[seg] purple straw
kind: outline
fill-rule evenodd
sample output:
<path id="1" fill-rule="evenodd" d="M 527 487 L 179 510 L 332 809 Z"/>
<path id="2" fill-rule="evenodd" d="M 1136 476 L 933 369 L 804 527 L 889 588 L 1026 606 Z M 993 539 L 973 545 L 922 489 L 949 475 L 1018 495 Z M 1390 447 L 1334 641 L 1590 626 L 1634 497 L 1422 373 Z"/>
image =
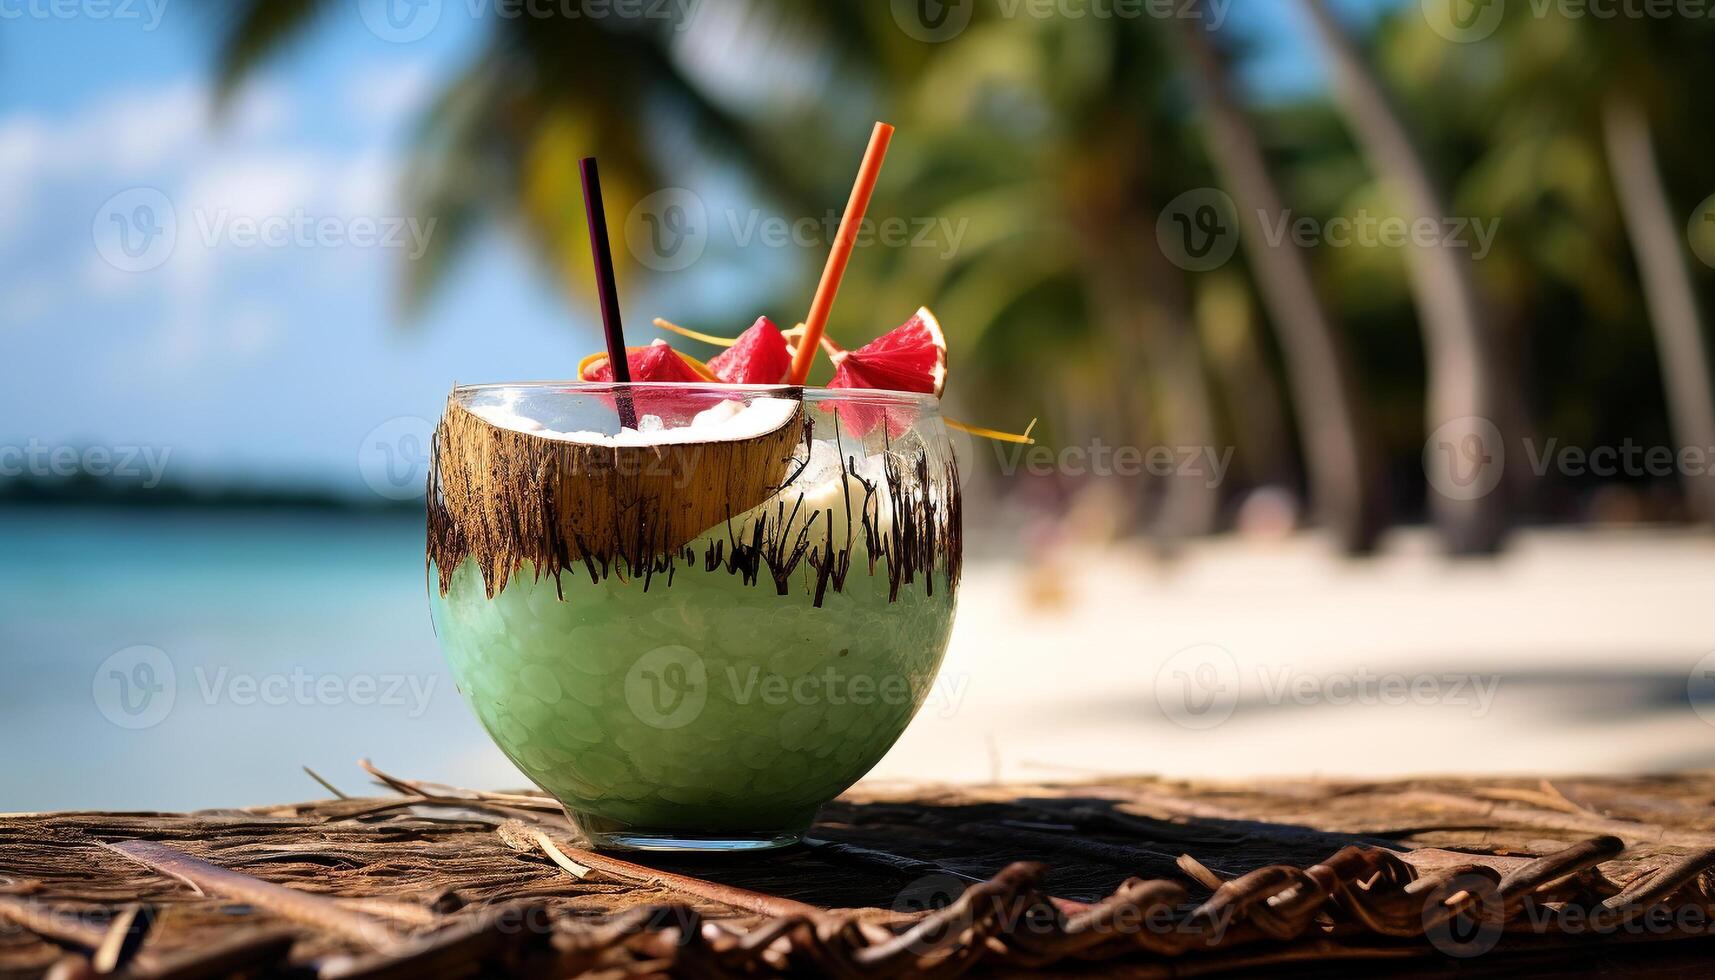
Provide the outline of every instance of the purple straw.
<path id="1" fill-rule="evenodd" d="M 610 366 L 615 384 L 631 383 L 612 257 L 596 159 L 586 156 L 579 164 L 592 256 L 594 260 L 597 289 Z M 622 426 L 635 428 L 637 423 L 631 399 L 621 391 L 616 401 Z"/>

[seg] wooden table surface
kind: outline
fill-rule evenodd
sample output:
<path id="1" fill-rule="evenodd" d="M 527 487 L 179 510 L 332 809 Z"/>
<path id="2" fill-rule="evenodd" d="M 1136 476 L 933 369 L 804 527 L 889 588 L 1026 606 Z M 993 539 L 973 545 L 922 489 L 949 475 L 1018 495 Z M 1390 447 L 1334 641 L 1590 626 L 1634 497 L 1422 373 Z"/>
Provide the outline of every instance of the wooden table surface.
<path id="1" fill-rule="evenodd" d="M 1702 975 L 1715 908 L 1715 773 L 1627 779 L 1426 779 L 1379 783 L 1299 781 L 1234 785 L 1141 778 L 1055 785 L 861 787 L 825 809 L 807 846 L 749 857 L 586 853 L 553 803 L 534 793 L 482 794 L 372 773 L 394 795 L 189 814 L 52 813 L 0 815 L 0 977 L 87 976 L 91 964 L 134 976 L 311 975 L 329 976 L 594 975 L 770 976 L 786 970 L 808 975 L 1187 975 L 1272 969 L 1284 975 L 1374 972 L 1549 975 L 1566 968 L 1618 975 Z"/>

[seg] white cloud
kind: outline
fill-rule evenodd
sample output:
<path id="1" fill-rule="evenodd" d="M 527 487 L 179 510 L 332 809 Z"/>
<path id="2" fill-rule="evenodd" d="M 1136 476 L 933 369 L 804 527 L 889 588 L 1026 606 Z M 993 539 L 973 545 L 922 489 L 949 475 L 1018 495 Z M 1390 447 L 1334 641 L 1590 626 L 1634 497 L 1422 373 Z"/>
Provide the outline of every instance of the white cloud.
<path id="1" fill-rule="evenodd" d="M 41 285 L 15 300 L 0 297 L 5 320 L 31 323 L 86 296 L 102 307 L 124 293 L 132 350 L 155 370 L 200 371 L 212 360 L 247 360 L 275 344 L 303 287 L 337 272 L 343 284 L 367 276 L 378 284 L 391 281 L 370 272 L 391 255 L 353 252 L 350 248 L 238 247 L 231 239 L 232 221 L 335 217 L 385 217 L 398 214 L 394 191 L 400 162 L 390 145 L 404 116 L 427 99 L 433 80 L 425 64 L 369 69 L 349 87 L 354 94 L 348 110 L 364 119 L 365 140 L 334 142 L 300 113 L 292 91 L 265 79 L 246 85 L 221 120 L 214 117 L 209 87 L 192 78 L 93 99 L 72 112 L 51 116 L 21 112 L 0 116 L 0 250 L 33 246 L 32 261 L 44 268 Z M 90 241 L 93 211 L 112 195 L 139 186 L 158 188 L 172 204 L 177 226 L 177 244 L 161 266 L 141 273 L 124 272 L 104 262 Z"/>
<path id="2" fill-rule="evenodd" d="M 60 162 L 67 166 L 90 165 L 123 173 L 148 171 L 176 156 L 182 157 L 191 144 L 206 133 L 209 114 L 207 91 L 193 82 L 182 81 L 161 89 L 122 94 L 98 106 L 73 128 L 72 139 L 62 141 L 59 147 L 65 158 Z"/>
<path id="3" fill-rule="evenodd" d="M 232 136 L 240 140 L 265 138 L 282 134 L 297 118 L 297 106 L 289 91 L 276 82 L 257 81 L 246 85 L 227 109 L 226 124 Z"/>
<path id="4" fill-rule="evenodd" d="M 345 214 L 392 214 L 398 210 L 397 185 L 401 167 L 400 161 L 391 153 L 378 149 L 364 153 L 343 168 L 337 179 L 333 194 L 335 208 Z"/>
<path id="5" fill-rule="evenodd" d="M 42 122 L 27 114 L 16 114 L 0 121 L 0 247 L 19 237 L 33 217 L 33 196 L 30 192 L 34 174 L 40 170 L 47 137 Z"/>

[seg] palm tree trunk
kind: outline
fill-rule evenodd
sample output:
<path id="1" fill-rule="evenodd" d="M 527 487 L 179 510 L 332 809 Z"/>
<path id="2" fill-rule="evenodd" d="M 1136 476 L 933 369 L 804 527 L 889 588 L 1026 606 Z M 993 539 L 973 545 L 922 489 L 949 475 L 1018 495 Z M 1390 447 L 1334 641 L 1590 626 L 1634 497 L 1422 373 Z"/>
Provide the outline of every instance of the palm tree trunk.
<path id="1" fill-rule="evenodd" d="M 1167 260 L 1150 235 L 1147 243 L 1134 229 L 1155 227 L 1158 214 L 1135 206 L 1123 212 L 1122 227 L 1127 230 L 1107 252 L 1110 287 L 1122 304 L 1116 312 L 1131 317 L 1156 382 L 1153 412 L 1160 443 L 1178 454 L 1193 452 L 1221 455 L 1226 448 L 1217 445 L 1219 435 L 1213 398 L 1185 273 Z M 1152 534 L 1163 548 L 1174 549 L 1186 538 L 1213 533 L 1218 523 L 1223 482 L 1201 465 L 1196 472 L 1179 472 L 1159 478 L 1164 490 L 1152 522 Z"/>
<path id="2" fill-rule="evenodd" d="M 1164 478 L 1166 488 L 1152 523 L 1156 538 L 1171 549 L 1185 538 L 1213 533 L 1219 516 L 1220 490 L 1212 475 L 1200 471 L 1208 452 L 1219 452 L 1212 400 L 1199 338 L 1187 306 L 1159 304 L 1142 313 L 1145 342 L 1150 349 L 1152 362 L 1161 367 L 1154 373 L 1160 383 L 1155 404 L 1164 444 L 1174 451 L 1175 459 L 1192 450 L 1205 454 L 1198 459 L 1199 473 L 1175 473 Z"/>
<path id="3" fill-rule="evenodd" d="M 1312 506 L 1318 524 L 1332 531 L 1346 551 L 1371 551 L 1381 527 L 1379 485 L 1374 481 L 1369 443 L 1344 349 L 1327 309 L 1316 290 L 1306 254 L 1290 241 L 1270 244 L 1262 216 L 1285 217 L 1286 210 L 1251 122 L 1235 97 L 1226 66 L 1199 19 L 1180 18 L 1184 46 L 1201 84 L 1196 87 L 1207 116 L 1209 150 L 1239 204 L 1241 237 L 1259 280 L 1260 292 L 1282 349 L 1304 452 Z"/>
<path id="4" fill-rule="evenodd" d="M 1169 265 L 1158 249 L 1142 247 L 1134 229 L 1155 227 L 1154 216 L 1111 201 L 1104 207 L 1085 202 L 1073 211 L 1081 218 L 1082 241 L 1092 272 L 1092 299 L 1097 317 L 1122 368 L 1121 377 L 1149 380 L 1149 398 L 1136 414 L 1124 420 L 1130 431 L 1124 445 L 1146 452 L 1153 446 L 1220 455 L 1212 396 L 1182 271 Z M 1213 473 L 1177 474 L 1153 477 L 1145 484 L 1152 499 L 1150 534 L 1163 549 L 1173 549 L 1184 539 L 1213 532 L 1219 519 L 1220 487 Z"/>
<path id="5" fill-rule="evenodd" d="M 1500 465 L 1502 447 L 1490 445 L 1503 416 L 1492 349 L 1468 248 L 1446 241 L 1426 246 L 1414 245 L 1408 256 L 1415 301 L 1424 330 L 1429 366 L 1426 428 L 1449 452 L 1475 447 L 1465 460 L 1479 466 Z M 1339 90 L 1355 136 L 1383 180 L 1401 197 L 1408 218 L 1444 222 L 1449 211 L 1424 159 L 1375 72 L 1323 0 L 1301 0 L 1340 78 Z M 1448 493 L 1432 469 L 1430 502 L 1449 549 L 1459 555 L 1498 550 L 1504 533 L 1504 494 L 1488 491 L 1474 494 Z M 1505 487 L 1494 473 L 1491 481 L 1496 491 Z M 1469 475 L 1451 483 L 1471 486 Z M 1441 458 L 1430 452 L 1425 462 Z"/>
<path id="6" fill-rule="evenodd" d="M 1712 393 L 1703 323 L 1692 280 L 1681 248 L 1680 227 L 1673 214 L 1656 160 L 1648 118 L 1633 98 L 1617 93 L 1604 104 L 1603 124 L 1607 155 L 1620 208 L 1639 266 L 1640 279 L 1656 337 L 1672 431 L 1681 447 L 1715 448 L 1715 397 Z M 1681 473 L 1688 508 L 1698 521 L 1715 524 L 1715 474 Z"/>
<path id="7" fill-rule="evenodd" d="M 1303 467 L 1295 452 L 1296 440 L 1291 418 L 1282 410 L 1289 402 L 1276 378 L 1274 365 L 1266 360 L 1260 333 L 1263 328 L 1253 300 L 1254 289 L 1249 279 L 1235 273 L 1212 277 L 1199 284 L 1193 307 L 1201 344 L 1219 397 L 1217 408 L 1223 408 L 1229 418 L 1236 455 L 1235 470 L 1242 470 L 1247 485 L 1295 488 L 1300 484 Z"/>

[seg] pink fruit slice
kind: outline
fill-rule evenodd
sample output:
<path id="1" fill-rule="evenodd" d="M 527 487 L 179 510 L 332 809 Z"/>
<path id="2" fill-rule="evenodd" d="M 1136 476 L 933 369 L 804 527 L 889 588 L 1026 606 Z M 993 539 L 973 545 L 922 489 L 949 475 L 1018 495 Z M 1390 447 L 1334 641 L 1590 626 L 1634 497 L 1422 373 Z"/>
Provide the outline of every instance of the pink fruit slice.
<path id="1" fill-rule="evenodd" d="M 836 369 L 828 388 L 876 389 L 940 395 L 946 379 L 946 343 L 939 324 L 928 308 L 921 308 L 902 325 L 859 348 L 846 351 L 824 336 L 822 343 Z M 835 409 L 850 430 L 860 437 L 866 436 L 885 420 L 889 437 L 896 438 L 910 428 L 912 412 L 896 407 L 847 403 Z"/>
<path id="2" fill-rule="evenodd" d="M 734 384 L 778 384 L 784 381 L 791 364 L 792 355 L 784 335 L 766 316 L 762 316 L 734 342 L 732 346 L 710 360 L 708 367 L 722 382 Z"/>
<path id="3" fill-rule="evenodd" d="M 638 382 L 693 382 L 718 380 L 706 365 L 674 350 L 663 341 L 658 340 L 648 346 L 627 348 L 627 361 L 631 380 Z M 600 352 L 587 356 L 580 364 L 579 380 L 597 382 L 612 382 L 614 374 L 606 352 Z"/>
<path id="4" fill-rule="evenodd" d="M 873 388 L 941 395 L 945 382 L 947 367 L 947 351 L 945 339 L 937 320 L 927 308 L 922 308 L 899 327 L 854 350 L 843 350 L 824 336 L 822 343 L 835 367 L 835 374 L 828 388 Z"/>

